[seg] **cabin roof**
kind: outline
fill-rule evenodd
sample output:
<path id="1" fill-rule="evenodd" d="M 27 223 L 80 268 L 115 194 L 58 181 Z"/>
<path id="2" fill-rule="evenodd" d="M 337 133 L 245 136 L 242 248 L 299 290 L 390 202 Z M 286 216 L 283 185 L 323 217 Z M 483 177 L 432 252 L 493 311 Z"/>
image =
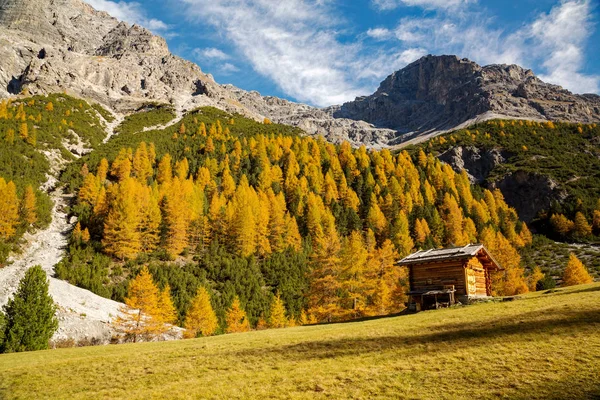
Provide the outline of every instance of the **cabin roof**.
<path id="1" fill-rule="evenodd" d="M 489 259 L 495 268 L 501 269 L 501 266 L 497 263 L 483 244 L 469 244 L 465 246 L 459 247 L 438 249 L 420 250 L 410 255 L 401 260 L 396 264 L 401 265 L 411 265 L 434 262 L 447 261 L 469 258 L 476 256 L 483 250 L 484 253 Z"/>

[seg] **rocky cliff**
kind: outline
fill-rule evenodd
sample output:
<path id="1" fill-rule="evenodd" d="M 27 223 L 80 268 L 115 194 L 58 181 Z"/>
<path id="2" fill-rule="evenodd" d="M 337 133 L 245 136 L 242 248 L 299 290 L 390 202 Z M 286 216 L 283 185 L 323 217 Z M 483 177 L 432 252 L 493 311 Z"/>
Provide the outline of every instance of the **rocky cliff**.
<path id="1" fill-rule="evenodd" d="M 553 120 L 590 123 L 600 121 L 600 95 L 576 95 L 558 86 L 545 83 L 536 77 L 531 70 L 527 70 L 515 65 L 491 65 L 482 67 L 471 61 L 453 56 L 434 56 L 428 55 L 416 61 L 386 78 L 375 93 L 330 109 L 335 117 L 367 121 L 379 127 L 390 128 L 406 135 L 400 137 L 402 141 L 431 132 L 450 130 L 473 122 L 497 117 L 539 120 Z"/>

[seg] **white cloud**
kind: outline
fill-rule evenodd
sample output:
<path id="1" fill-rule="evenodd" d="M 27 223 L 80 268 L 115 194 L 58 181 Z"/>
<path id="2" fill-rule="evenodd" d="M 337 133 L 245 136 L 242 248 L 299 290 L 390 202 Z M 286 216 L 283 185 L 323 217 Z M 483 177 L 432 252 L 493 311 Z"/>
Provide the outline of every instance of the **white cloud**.
<path id="1" fill-rule="evenodd" d="M 529 31 L 539 53 L 548 54 L 542 64 L 547 72 L 539 77 L 549 82 L 559 84 L 575 92 L 581 93 L 600 92 L 600 76 L 591 76 L 580 73 L 585 60 L 585 51 L 584 46 L 592 30 L 592 23 L 591 6 L 589 0 L 573 0 L 571 1 L 563 1 L 547 14 L 542 14 L 531 26 Z"/>
<path id="2" fill-rule="evenodd" d="M 230 58 L 227 54 L 220 50 L 216 48 L 210 48 L 198 49 L 198 48 L 193 50 L 193 54 L 198 58 L 204 58 L 214 60 L 226 60 Z"/>
<path id="3" fill-rule="evenodd" d="M 360 95 L 371 93 L 380 80 L 391 72 L 391 68 L 401 65 L 414 51 L 398 55 L 398 49 L 391 49 L 374 55 L 359 42 L 345 44 L 339 40 L 339 32 L 344 26 L 337 11 L 331 8 L 331 0 L 281 0 L 277 2 L 270 0 L 179 0 L 187 4 L 186 15 L 195 20 L 211 23 L 259 73 L 271 79 L 288 95 L 305 102 L 322 106 L 342 103 Z"/>
<path id="4" fill-rule="evenodd" d="M 386 28 L 373 28 L 368 30 L 367 30 L 366 34 L 370 37 L 379 40 L 384 40 L 394 36 L 393 32 Z"/>
<path id="5" fill-rule="evenodd" d="M 426 9 L 447 9 L 459 7 L 467 4 L 476 2 L 476 0 L 372 0 L 372 4 L 379 10 L 391 10 L 403 6 L 407 6 L 420 7 Z"/>
<path id="6" fill-rule="evenodd" d="M 241 71 L 240 70 L 240 69 L 233 64 L 231 63 L 225 63 L 220 66 L 220 72 L 226 74 L 230 74 Z"/>
<path id="7" fill-rule="evenodd" d="M 169 26 L 162 21 L 152 18 L 148 18 L 145 12 L 144 12 L 142 4 L 135 2 L 100 0 L 84 0 L 97 10 L 106 12 L 118 20 L 140 25 L 154 32 L 163 33 L 167 32 L 169 30 Z"/>

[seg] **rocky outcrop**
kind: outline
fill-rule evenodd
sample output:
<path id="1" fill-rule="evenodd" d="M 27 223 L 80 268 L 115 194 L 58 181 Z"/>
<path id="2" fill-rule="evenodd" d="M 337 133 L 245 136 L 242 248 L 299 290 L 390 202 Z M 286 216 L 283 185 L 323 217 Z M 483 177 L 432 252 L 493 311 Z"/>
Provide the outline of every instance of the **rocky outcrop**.
<path id="1" fill-rule="evenodd" d="M 600 95 L 576 95 L 558 86 L 544 83 L 531 72 L 516 65 L 491 65 L 482 67 L 471 61 L 453 56 L 436 56 L 428 55 L 416 61 L 385 79 L 375 93 L 330 109 L 335 117 L 367 121 L 378 127 L 391 128 L 403 134 L 402 141 L 429 133 L 450 130 L 476 119 L 480 120 L 500 117 L 539 120 L 554 120 L 589 123 L 600 121 Z"/>
<path id="2" fill-rule="evenodd" d="M 531 222 L 541 211 L 548 210 L 553 202 L 561 202 L 568 197 L 568 192 L 562 188 L 557 182 L 547 175 L 520 170 L 507 172 L 500 178 L 489 178 L 492 171 L 511 159 L 513 155 L 506 151 L 498 148 L 484 149 L 473 146 L 456 146 L 437 156 L 440 160 L 448 164 L 457 172 L 466 171 L 472 183 L 482 185 L 492 190 L 497 188 L 501 191 L 507 203 L 517 211 L 520 219 L 527 223 Z"/>
<path id="3" fill-rule="evenodd" d="M 549 176 L 520 170 L 509 174 L 497 181 L 487 184 L 491 189 L 498 188 L 503 194 L 508 205 L 516 209 L 520 219 L 529 224 L 538 214 L 541 210 L 548 210 L 553 201 L 561 202 L 568 197 L 568 193 L 563 189 L 552 179 Z"/>
<path id="4" fill-rule="evenodd" d="M 456 146 L 437 156 L 440 160 L 450 165 L 456 172 L 460 172 L 466 170 L 471 182 L 475 184 L 480 184 L 485 181 L 493 169 L 506 161 L 510 156 L 508 153 L 499 149 L 493 149 L 487 150 L 478 148 L 474 146 Z"/>

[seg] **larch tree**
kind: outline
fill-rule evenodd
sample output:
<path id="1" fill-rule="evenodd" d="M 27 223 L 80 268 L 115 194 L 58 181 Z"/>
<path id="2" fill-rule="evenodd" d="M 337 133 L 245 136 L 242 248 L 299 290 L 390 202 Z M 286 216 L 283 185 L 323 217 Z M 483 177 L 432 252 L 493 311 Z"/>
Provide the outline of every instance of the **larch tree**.
<path id="1" fill-rule="evenodd" d="M 368 253 L 365 248 L 364 242 L 362 236 L 359 231 L 354 231 L 345 239 L 340 254 L 340 272 L 338 279 L 344 292 L 342 307 L 344 308 L 344 313 L 348 313 L 354 317 L 358 317 L 364 315 L 367 304 L 368 281 L 367 266 Z"/>
<path id="2" fill-rule="evenodd" d="M 173 179 L 163 200 L 163 211 L 166 228 L 165 246 L 168 253 L 173 257 L 179 255 L 188 246 L 188 238 L 187 234 L 188 230 L 187 205 L 185 199 L 184 184 L 176 177 Z"/>
<path id="3" fill-rule="evenodd" d="M 543 279 L 545 275 L 544 274 L 539 266 L 535 266 L 532 271 L 530 275 L 527 277 L 528 281 L 529 291 L 533 292 L 537 290 L 537 285 L 539 281 Z"/>
<path id="4" fill-rule="evenodd" d="M 46 274 L 40 266 L 34 266 L 28 270 L 20 282 L 16 292 L 4 307 L 5 318 L 4 329 L 4 341 L 0 346 L 0 352 L 8 353 L 13 352 L 30 351 L 47 349 L 49 341 L 58 327 L 58 322 L 55 316 L 56 307 L 52 298 L 48 292 L 49 285 Z"/>
<path id="5" fill-rule="evenodd" d="M 36 199 L 35 193 L 32 186 L 26 186 L 23 198 L 21 205 L 21 217 L 23 222 L 29 226 L 31 226 L 37 222 Z"/>
<path id="6" fill-rule="evenodd" d="M 11 239 L 16 234 L 16 227 L 19 221 L 19 200 L 17 196 L 16 187 L 13 181 L 7 182 L 0 176 L 0 239 L 5 240 Z"/>
<path id="7" fill-rule="evenodd" d="M 159 333 L 163 331 L 163 322 L 156 316 L 160 314 L 159 305 L 159 297 L 160 293 L 151 276 L 146 266 L 144 266 L 138 275 L 129 282 L 127 297 L 125 299 L 125 306 L 120 309 L 120 314 L 115 318 L 114 323 L 115 330 L 122 335 L 124 340 L 136 342 L 140 340 L 151 340 Z"/>
<path id="8" fill-rule="evenodd" d="M 138 206 L 135 201 L 136 197 L 136 187 L 135 182 L 132 178 L 128 178 L 112 187 L 114 197 L 110 205 L 107 216 L 104 223 L 104 235 L 102 242 L 106 252 L 122 260 L 136 257 L 140 252 L 142 247 L 139 228 L 140 220 L 140 214 Z"/>
<path id="9" fill-rule="evenodd" d="M 163 332 L 168 330 L 168 324 L 175 324 L 177 317 L 177 312 L 172 300 L 171 295 L 171 290 L 170 285 L 167 284 L 162 290 L 160 290 L 158 295 L 157 310 L 156 314 L 154 316 L 163 328 Z"/>
<path id="10" fill-rule="evenodd" d="M 218 327 L 218 322 L 217 317 L 211 304 L 209 292 L 204 287 L 200 287 L 197 292 L 186 315 L 185 324 L 184 326 L 186 330 L 184 334 L 185 338 L 194 338 L 200 336 L 210 336 L 214 334 Z"/>
<path id="11" fill-rule="evenodd" d="M 159 163 L 158 167 L 157 178 L 157 182 L 162 185 L 169 184 L 173 178 L 172 167 L 172 159 L 169 154 L 165 154 Z"/>
<path id="12" fill-rule="evenodd" d="M 153 176 L 153 169 L 151 161 L 148 152 L 147 146 L 145 142 L 141 142 L 135 152 L 133 158 L 133 174 L 140 182 L 145 184 L 149 177 Z"/>
<path id="13" fill-rule="evenodd" d="M 246 313 L 241 306 L 239 298 L 236 296 L 234 299 L 230 309 L 228 311 L 226 317 L 226 333 L 233 333 L 246 332 L 250 330 L 250 325 Z"/>
<path id="14" fill-rule="evenodd" d="M 583 213 L 577 212 L 574 219 L 574 234 L 579 237 L 584 238 L 590 236 L 592 233 L 592 227 L 591 227 Z"/>
<path id="15" fill-rule="evenodd" d="M 442 208 L 443 212 L 442 217 L 443 218 L 446 232 L 446 243 L 450 245 L 459 246 L 464 246 L 469 241 L 463 231 L 463 214 L 454 196 L 453 196 L 448 193 L 445 193 Z"/>
<path id="16" fill-rule="evenodd" d="M 341 288 L 339 277 L 341 270 L 339 253 L 341 248 L 341 243 L 334 222 L 333 216 L 325 212 L 320 233 L 314 240 L 313 252 L 311 258 L 311 268 L 309 273 L 310 283 L 309 291 L 307 296 L 309 308 L 309 313 L 314 315 L 318 321 L 324 321 L 331 322 L 338 318 L 342 310 L 341 308 L 339 295 Z"/>
<path id="17" fill-rule="evenodd" d="M 158 194 L 157 189 L 152 189 L 146 186 L 140 186 L 137 191 L 137 195 L 136 199 L 140 215 L 137 229 L 138 229 L 140 241 L 140 250 L 145 253 L 151 253 L 157 248 L 160 241 L 160 226 L 162 221 L 162 217 L 158 201 Z"/>
<path id="18" fill-rule="evenodd" d="M 269 323 L 269 327 L 274 328 L 282 328 L 286 326 L 287 322 L 285 306 L 283 301 L 278 293 L 273 299 L 271 304 L 270 311 Z"/>
<path id="19" fill-rule="evenodd" d="M 122 148 L 117 156 L 113 162 L 111 168 L 111 175 L 119 181 L 123 181 L 131 176 L 132 167 L 131 154 L 131 149 Z"/>
<path id="20" fill-rule="evenodd" d="M 565 269 L 562 277 L 564 286 L 568 286 L 591 283 L 593 279 L 582 262 L 571 252 L 567 265 Z"/>

